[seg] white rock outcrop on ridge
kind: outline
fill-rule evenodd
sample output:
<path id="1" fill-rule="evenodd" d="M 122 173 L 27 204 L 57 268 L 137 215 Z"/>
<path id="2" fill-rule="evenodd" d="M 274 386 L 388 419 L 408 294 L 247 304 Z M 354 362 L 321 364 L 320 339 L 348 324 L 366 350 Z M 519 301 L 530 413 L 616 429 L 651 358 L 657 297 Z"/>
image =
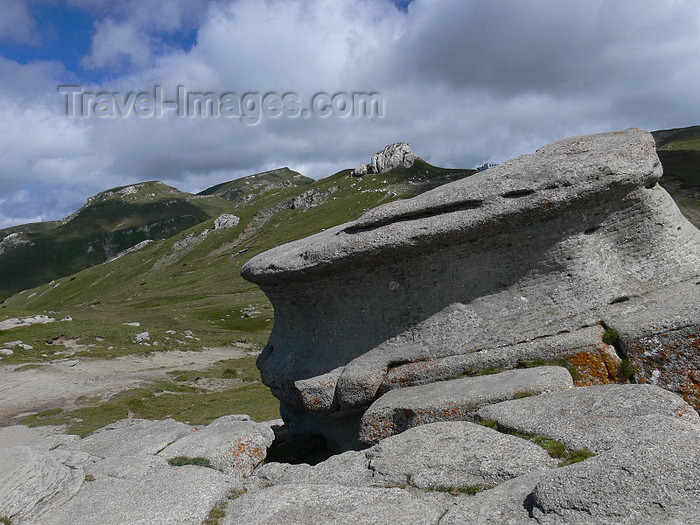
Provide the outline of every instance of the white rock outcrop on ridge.
<path id="1" fill-rule="evenodd" d="M 373 154 L 369 164 L 365 165 L 359 165 L 353 170 L 352 175 L 356 176 L 360 176 L 368 174 L 385 173 L 400 167 L 409 168 L 414 164 L 416 157 L 412 151 L 410 145 L 405 142 L 400 142 L 388 145 L 380 151 Z"/>
<path id="2" fill-rule="evenodd" d="M 499 367 L 519 367 L 518 346 L 529 341 L 535 346 L 590 327 L 624 325 L 617 346 L 643 349 L 628 355 L 638 370 L 646 358 L 659 386 L 668 386 L 693 403 L 697 392 L 692 375 L 700 358 L 693 345 L 700 333 L 700 232 L 681 215 L 671 197 L 656 183 L 663 173 L 651 134 L 641 129 L 562 139 L 529 154 L 407 200 L 394 201 L 367 212 L 357 220 L 270 250 L 250 260 L 240 271 L 245 278 L 260 285 L 275 307 L 275 324 L 269 341 L 258 362 L 264 381 L 281 401 L 282 413 L 292 432 L 321 432 L 339 449 L 353 447 L 362 414 L 381 394 L 394 368 L 412 366 L 411 375 L 419 385 L 421 368 L 453 356 L 502 357 Z M 590 339 L 584 344 L 592 350 L 567 357 L 584 369 L 599 366 L 601 383 L 616 380 L 615 357 L 601 340 Z M 664 347 L 662 334 L 681 328 L 686 335 L 671 349 Z M 672 368 L 667 353 L 683 356 L 684 368 Z M 652 357 L 643 350 L 655 340 L 662 344 Z M 562 344 L 551 344 L 562 355 L 572 354 Z M 400 386 L 402 377 L 393 377 L 393 386 Z M 528 348 L 529 355 L 541 351 L 537 348 Z"/>

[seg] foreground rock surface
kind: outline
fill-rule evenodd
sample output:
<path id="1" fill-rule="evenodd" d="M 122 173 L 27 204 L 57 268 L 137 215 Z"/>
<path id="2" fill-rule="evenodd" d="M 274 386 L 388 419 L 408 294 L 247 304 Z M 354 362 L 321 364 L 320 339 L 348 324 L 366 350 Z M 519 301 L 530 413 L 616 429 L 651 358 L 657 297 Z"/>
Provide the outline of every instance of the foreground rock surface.
<path id="1" fill-rule="evenodd" d="M 568 389 L 493 405 L 482 410 L 502 414 L 499 420 L 522 430 L 564 440 L 572 448 L 586 444 L 598 452 L 594 457 L 562 467 L 529 440 L 466 422 L 444 422 L 423 425 L 385 439 L 365 451 L 348 451 L 316 466 L 268 464 L 258 470 L 247 482 L 248 494 L 229 503 L 227 523 L 292 523 L 370 523 L 366 510 L 376 517 L 375 524 L 430 523 L 437 525 L 492 524 L 605 524 L 694 523 L 700 509 L 700 472 L 696 466 L 700 458 L 700 419 L 695 411 L 678 396 L 651 385 L 608 385 Z M 386 498 L 386 507 L 379 505 L 377 498 Z M 482 489 L 473 497 L 467 492 Z M 347 501 L 355 498 L 354 507 Z"/>
<path id="2" fill-rule="evenodd" d="M 0 429 L 0 517 L 12 518 L 12 524 L 202 524 L 207 517 L 229 524 L 398 524 L 421 523 L 436 525 L 477 524 L 608 524 L 693 523 L 700 510 L 700 417 L 681 397 L 650 385 L 607 385 L 566 389 L 490 405 L 479 411 L 500 421 L 499 430 L 460 420 L 425 424 L 387 438 L 364 450 L 344 452 L 314 466 L 277 463 L 258 464 L 249 476 L 240 471 L 189 465 L 176 467 L 168 464 L 169 448 L 182 444 L 182 451 L 215 461 L 226 439 L 237 444 L 242 436 L 253 441 L 280 422 L 254 423 L 244 416 L 228 416 L 205 427 L 193 427 L 174 421 L 122 420 L 81 439 L 51 431 L 13 427 Z M 565 467 L 527 436 L 531 432 L 564 442 L 569 449 L 586 445 L 597 455 Z M 522 430 L 515 436 L 504 432 L 505 425 Z M 258 463 L 255 453 L 249 461 Z"/>
<path id="3" fill-rule="evenodd" d="M 407 200 L 396 201 L 369 211 L 357 220 L 277 248 L 253 258 L 242 268 L 243 277 L 260 285 L 275 306 L 275 324 L 268 344 L 258 362 L 264 381 L 281 401 L 282 414 L 292 433 L 322 432 L 338 450 L 355 446 L 363 413 L 384 392 L 407 385 L 417 385 L 448 378 L 450 367 L 465 366 L 516 368 L 523 359 L 562 358 L 589 375 L 587 384 L 625 381 L 631 367 L 623 369 L 621 357 L 629 357 L 641 380 L 674 390 L 694 404 L 697 400 L 697 369 L 700 284 L 700 232 L 682 216 L 669 195 L 656 183 L 662 174 L 653 139 L 646 131 L 631 129 L 625 131 L 564 139 L 490 169 Z M 596 328 L 619 326 L 620 338 L 615 348 L 591 337 Z M 658 314 L 665 322 L 650 331 L 645 316 Z M 586 332 L 586 342 L 565 335 Z"/>
<path id="4" fill-rule="evenodd" d="M 169 419 L 158 421 L 131 419 L 122 420 L 103 428 L 82 440 L 76 436 L 46 435 L 25 427 L 11 427 L 0 430 L 0 438 L 8 447 L 0 446 L 0 517 L 10 518 L 13 524 L 63 525 L 122 524 L 198 524 L 206 519 L 211 509 L 231 491 L 241 489 L 243 480 L 264 458 L 274 436 L 271 426 L 280 422 L 254 423 L 246 416 L 228 416 L 203 427 L 194 427 Z M 182 452 L 185 460 L 208 460 L 209 467 L 193 465 L 173 466 L 168 462 L 173 452 Z M 223 468 L 217 469 L 215 465 L 223 462 Z"/>

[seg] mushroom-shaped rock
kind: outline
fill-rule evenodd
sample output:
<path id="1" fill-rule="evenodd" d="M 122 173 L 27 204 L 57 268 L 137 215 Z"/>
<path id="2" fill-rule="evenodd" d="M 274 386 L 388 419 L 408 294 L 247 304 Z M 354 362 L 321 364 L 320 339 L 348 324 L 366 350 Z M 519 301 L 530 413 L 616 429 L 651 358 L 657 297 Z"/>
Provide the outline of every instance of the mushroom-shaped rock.
<path id="1" fill-rule="evenodd" d="M 597 325 L 612 326 L 617 319 L 645 319 L 641 312 L 662 307 L 667 330 L 698 325 L 697 317 L 689 318 L 679 297 L 697 303 L 700 287 L 700 232 L 683 217 L 669 195 L 656 183 L 663 173 L 650 133 L 637 129 L 560 139 L 531 153 L 409 199 L 392 202 L 369 211 L 354 221 L 273 249 L 250 260 L 241 270 L 242 276 L 260 286 L 275 306 L 275 323 L 269 341 L 258 362 L 265 383 L 281 401 L 281 411 L 292 433 L 321 432 L 336 449 L 356 447 L 361 415 L 379 395 L 393 370 L 404 365 L 486 352 L 495 357 L 504 349 L 500 367 L 518 367 L 517 345 Z M 634 341 L 635 326 L 624 326 L 626 341 Z M 394 373 L 390 381 L 392 388 L 402 382 Z M 614 355 L 598 359 L 614 365 Z M 661 387 L 666 374 L 655 374 Z"/>

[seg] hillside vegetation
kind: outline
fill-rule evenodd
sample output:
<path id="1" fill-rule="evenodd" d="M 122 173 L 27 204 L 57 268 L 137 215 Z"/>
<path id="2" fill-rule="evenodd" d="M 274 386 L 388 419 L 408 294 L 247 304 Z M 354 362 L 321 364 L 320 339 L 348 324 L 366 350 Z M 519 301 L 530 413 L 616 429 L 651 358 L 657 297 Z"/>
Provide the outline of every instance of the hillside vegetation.
<path id="1" fill-rule="evenodd" d="M 0 299 L 27 288 L 75 273 L 85 268 L 104 262 L 142 241 L 164 239 L 211 218 L 232 210 L 232 204 L 218 196 L 196 196 L 185 193 L 159 182 L 154 181 L 111 189 L 90 198 L 83 207 L 61 221 L 17 226 L 0 231 Z"/>

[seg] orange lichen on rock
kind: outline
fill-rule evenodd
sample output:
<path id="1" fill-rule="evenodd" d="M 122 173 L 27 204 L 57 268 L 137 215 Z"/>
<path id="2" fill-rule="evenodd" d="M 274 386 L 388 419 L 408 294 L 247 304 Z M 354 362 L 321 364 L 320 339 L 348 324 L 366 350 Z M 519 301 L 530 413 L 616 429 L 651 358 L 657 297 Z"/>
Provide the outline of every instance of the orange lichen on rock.
<path id="1" fill-rule="evenodd" d="M 590 386 L 603 384 L 624 382 L 625 380 L 621 370 L 621 360 L 617 355 L 613 347 L 604 343 L 600 343 L 595 347 L 575 354 L 567 359 L 576 371 L 578 376 L 574 381 L 575 386 Z"/>

